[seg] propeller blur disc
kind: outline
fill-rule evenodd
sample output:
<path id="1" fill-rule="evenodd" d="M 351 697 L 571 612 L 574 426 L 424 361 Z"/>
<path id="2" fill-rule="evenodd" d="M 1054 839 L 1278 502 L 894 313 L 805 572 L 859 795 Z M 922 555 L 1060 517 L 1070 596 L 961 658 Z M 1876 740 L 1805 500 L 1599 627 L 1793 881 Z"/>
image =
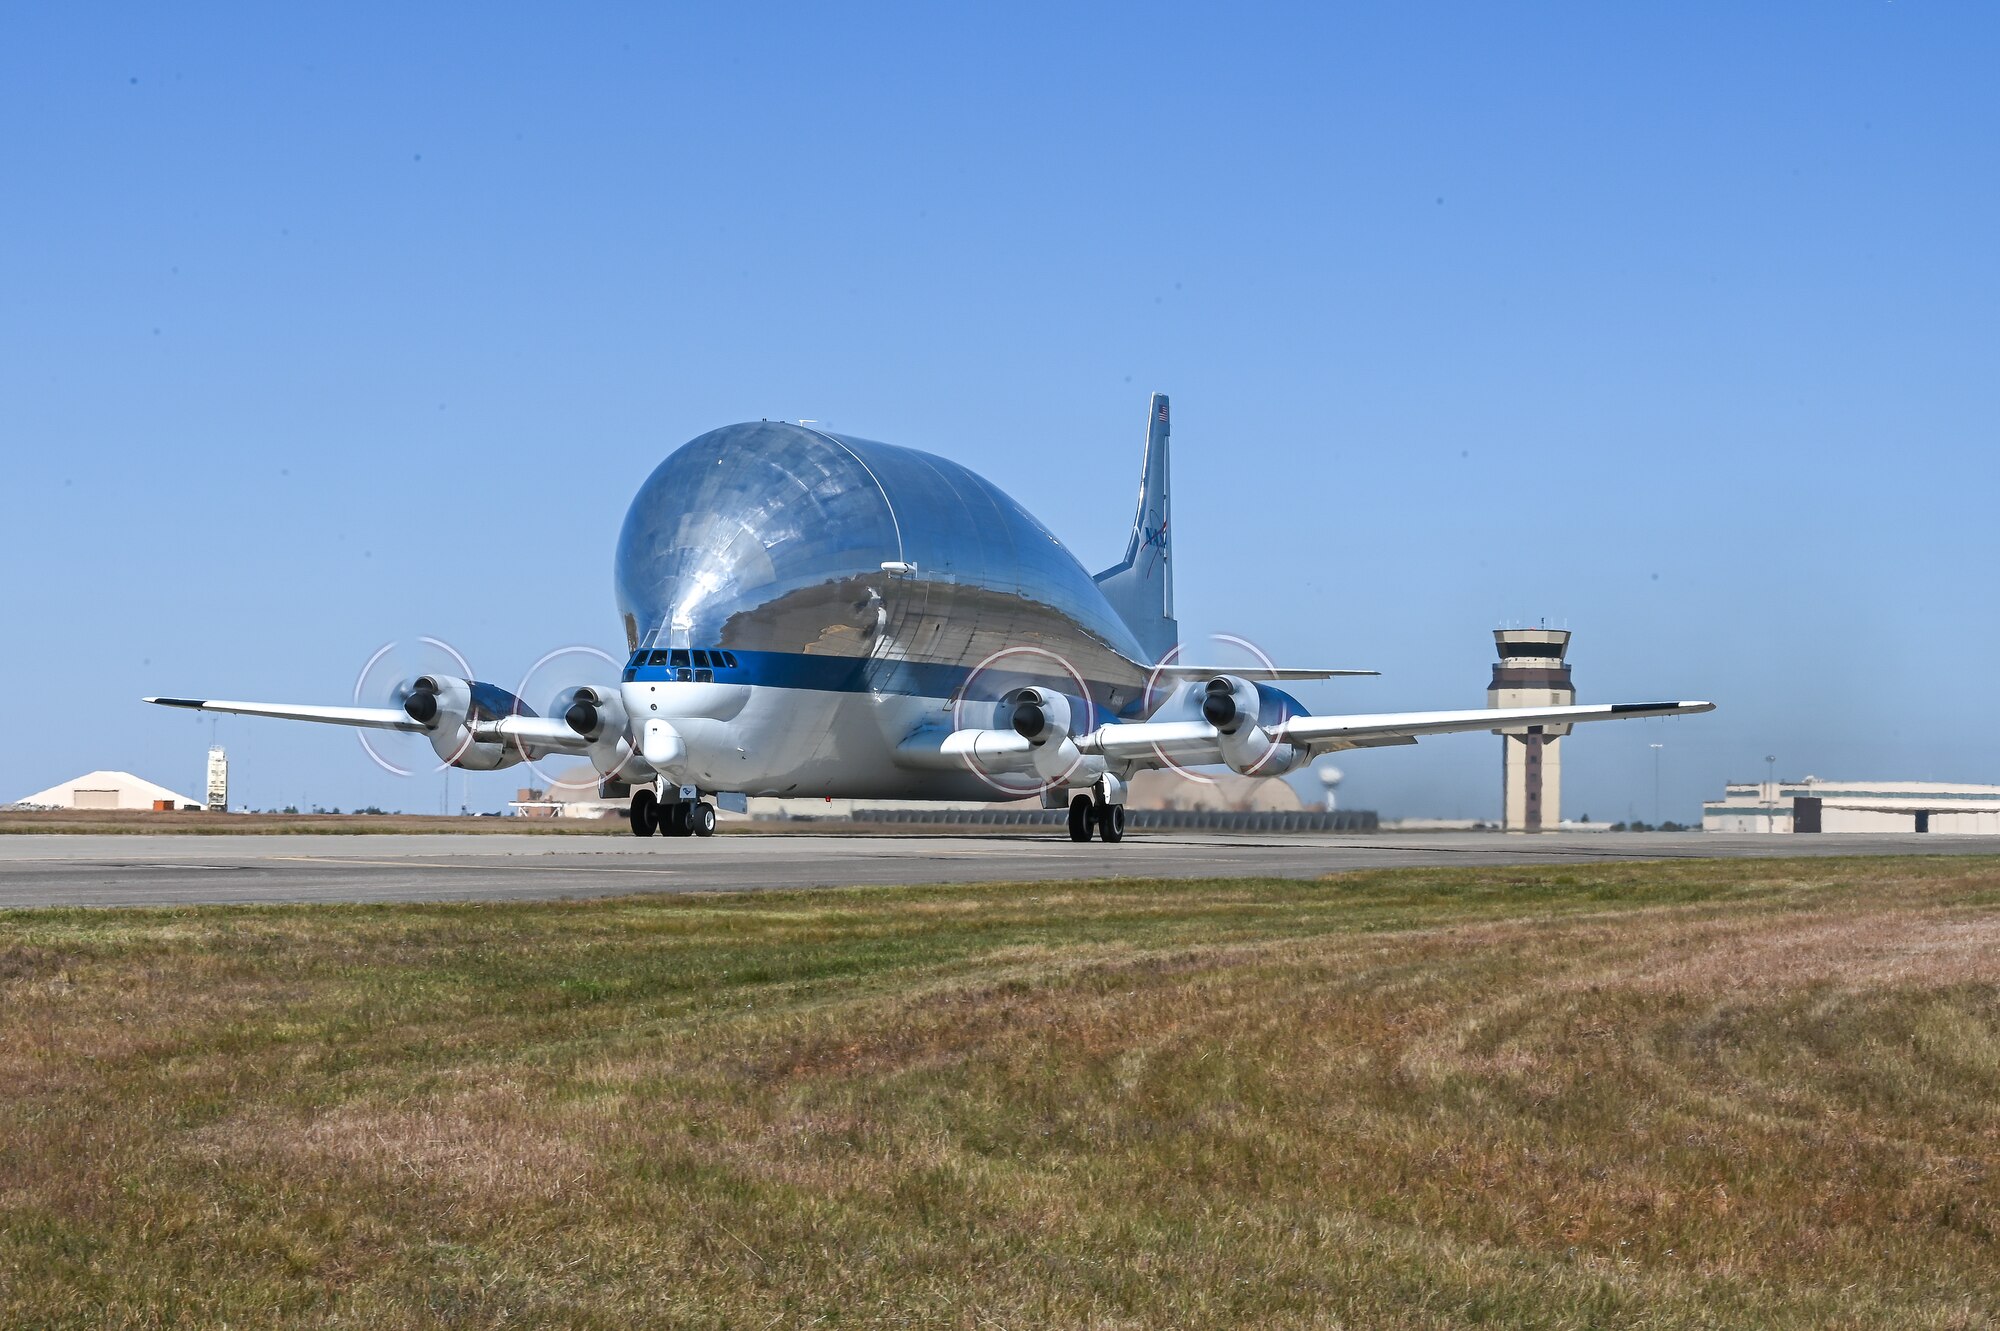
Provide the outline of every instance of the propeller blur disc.
<path id="1" fill-rule="evenodd" d="M 623 661 L 594 646 L 571 645 L 556 648 L 544 654 L 525 671 L 513 692 L 518 699 L 527 700 L 539 677 L 555 677 L 564 691 L 580 686 L 588 686 L 609 695 L 617 694 Z M 544 770 L 517 741 L 516 747 L 524 764 L 536 777 L 543 788 L 552 791 L 596 791 L 601 776 L 592 765 L 585 765 L 588 776 L 554 776 Z M 571 709 L 551 706 L 548 715 L 563 716 Z"/>
<path id="2" fill-rule="evenodd" d="M 1012 719 L 995 715 L 1004 696 L 1023 686 L 1048 687 L 1051 680 L 1074 687 L 1074 695 L 1084 703 L 1082 716 L 1073 716 L 1073 734 L 1087 734 L 1097 728 L 1096 706 L 1082 674 L 1071 661 L 1055 652 L 1036 646 L 1013 646 L 996 651 L 975 666 L 953 700 L 953 729 L 982 728 L 1012 728 Z M 1064 784 L 1081 760 L 1081 756 L 1066 770 L 1050 780 L 1023 774 L 987 775 L 968 759 L 967 769 L 1007 800 L 1036 796 Z"/>
<path id="3" fill-rule="evenodd" d="M 448 642 L 432 636 L 420 636 L 412 639 L 387 641 L 370 656 L 358 672 L 353 689 L 353 702 L 360 706 L 385 706 L 407 710 L 414 681 L 426 675 L 440 674 L 473 679 L 472 669 L 464 655 Z M 431 762 L 410 767 L 391 760 L 376 745 L 369 730 L 357 729 L 354 733 L 363 750 L 376 765 L 398 777 L 413 777 L 422 765 L 432 774 L 448 769 L 452 760 L 438 760 L 434 754 Z"/>

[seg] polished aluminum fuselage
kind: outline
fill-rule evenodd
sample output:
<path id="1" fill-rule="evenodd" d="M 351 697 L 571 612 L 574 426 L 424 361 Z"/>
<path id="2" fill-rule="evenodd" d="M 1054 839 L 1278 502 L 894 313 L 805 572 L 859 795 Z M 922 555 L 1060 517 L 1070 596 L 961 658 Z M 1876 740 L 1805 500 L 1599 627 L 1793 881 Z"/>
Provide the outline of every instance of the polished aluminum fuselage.
<path id="1" fill-rule="evenodd" d="M 698 682 L 664 662 L 629 667 L 623 689 L 632 717 L 671 719 L 690 746 L 684 780 L 710 791 L 896 798 L 996 798 L 991 782 L 970 772 L 928 770 L 899 761 L 897 751 L 925 730 L 993 724 L 994 705 L 1006 690 L 1028 683 L 1065 692 L 1101 721 L 1140 713 L 1149 676 L 1142 649 L 1085 570 L 1051 532 L 998 487 L 959 464 L 929 454 L 786 423 L 762 422 L 719 428 L 684 445 L 655 469 L 631 504 L 618 544 L 615 587 L 628 645 L 636 651 L 727 651 L 737 665 Z"/>

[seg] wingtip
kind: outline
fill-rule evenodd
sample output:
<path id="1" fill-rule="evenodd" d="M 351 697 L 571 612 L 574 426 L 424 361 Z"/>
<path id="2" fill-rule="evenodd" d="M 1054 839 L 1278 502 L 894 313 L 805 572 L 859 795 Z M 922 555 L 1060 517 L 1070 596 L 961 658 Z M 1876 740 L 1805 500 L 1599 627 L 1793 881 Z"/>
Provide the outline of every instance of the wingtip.
<path id="1" fill-rule="evenodd" d="M 145 697 L 141 701 L 151 704 L 164 706 L 199 710 L 205 706 L 205 700 L 165 697 Z"/>

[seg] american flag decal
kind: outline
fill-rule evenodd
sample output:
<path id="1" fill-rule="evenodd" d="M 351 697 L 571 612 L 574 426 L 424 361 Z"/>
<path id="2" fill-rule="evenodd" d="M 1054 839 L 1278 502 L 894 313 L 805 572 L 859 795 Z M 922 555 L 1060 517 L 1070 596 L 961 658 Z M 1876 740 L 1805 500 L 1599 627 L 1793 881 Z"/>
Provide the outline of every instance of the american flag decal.
<path id="1" fill-rule="evenodd" d="M 1157 413 L 1157 422 L 1164 424 L 1168 423 L 1168 404 L 1163 400 L 1159 406 Z"/>

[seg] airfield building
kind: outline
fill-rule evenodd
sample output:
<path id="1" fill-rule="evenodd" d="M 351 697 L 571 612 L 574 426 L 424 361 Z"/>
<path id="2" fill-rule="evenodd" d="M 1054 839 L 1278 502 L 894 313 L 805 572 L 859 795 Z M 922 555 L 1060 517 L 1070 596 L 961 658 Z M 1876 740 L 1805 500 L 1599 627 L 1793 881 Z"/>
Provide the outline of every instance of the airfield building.
<path id="1" fill-rule="evenodd" d="M 139 811 L 159 809 L 199 809 L 203 802 L 125 772 L 115 771 L 94 771 L 44 790 L 22 797 L 16 804 L 34 808 L 121 811 Z"/>
<path id="2" fill-rule="evenodd" d="M 1809 776 L 1800 781 L 1774 781 L 1728 784 L 1722 799 L 1703 803 L 1703 831 L 1722 833 L 1919 833 L 2000 835 L 2000 786 L 1887 780 L 1865 781 L 1828 781 Z"/>
<path id="3" fill-rule="evenodd" d="M 1532 629 L 1503 629 L 1493 632 L 1500 659 L 1494 666 L 1487 696 L 1489 708 L 1563 707 L 1574 703 L 1575 692 L 1565 657 L 1571 634 L 1566 630 Z M 1504 829 L 1511 832 L 1537 832 L 1560 824 L 1560 739 L 1572 728 L 1567 725 L 1544 725 L 1497 731 L 1503 738 Z"/>

